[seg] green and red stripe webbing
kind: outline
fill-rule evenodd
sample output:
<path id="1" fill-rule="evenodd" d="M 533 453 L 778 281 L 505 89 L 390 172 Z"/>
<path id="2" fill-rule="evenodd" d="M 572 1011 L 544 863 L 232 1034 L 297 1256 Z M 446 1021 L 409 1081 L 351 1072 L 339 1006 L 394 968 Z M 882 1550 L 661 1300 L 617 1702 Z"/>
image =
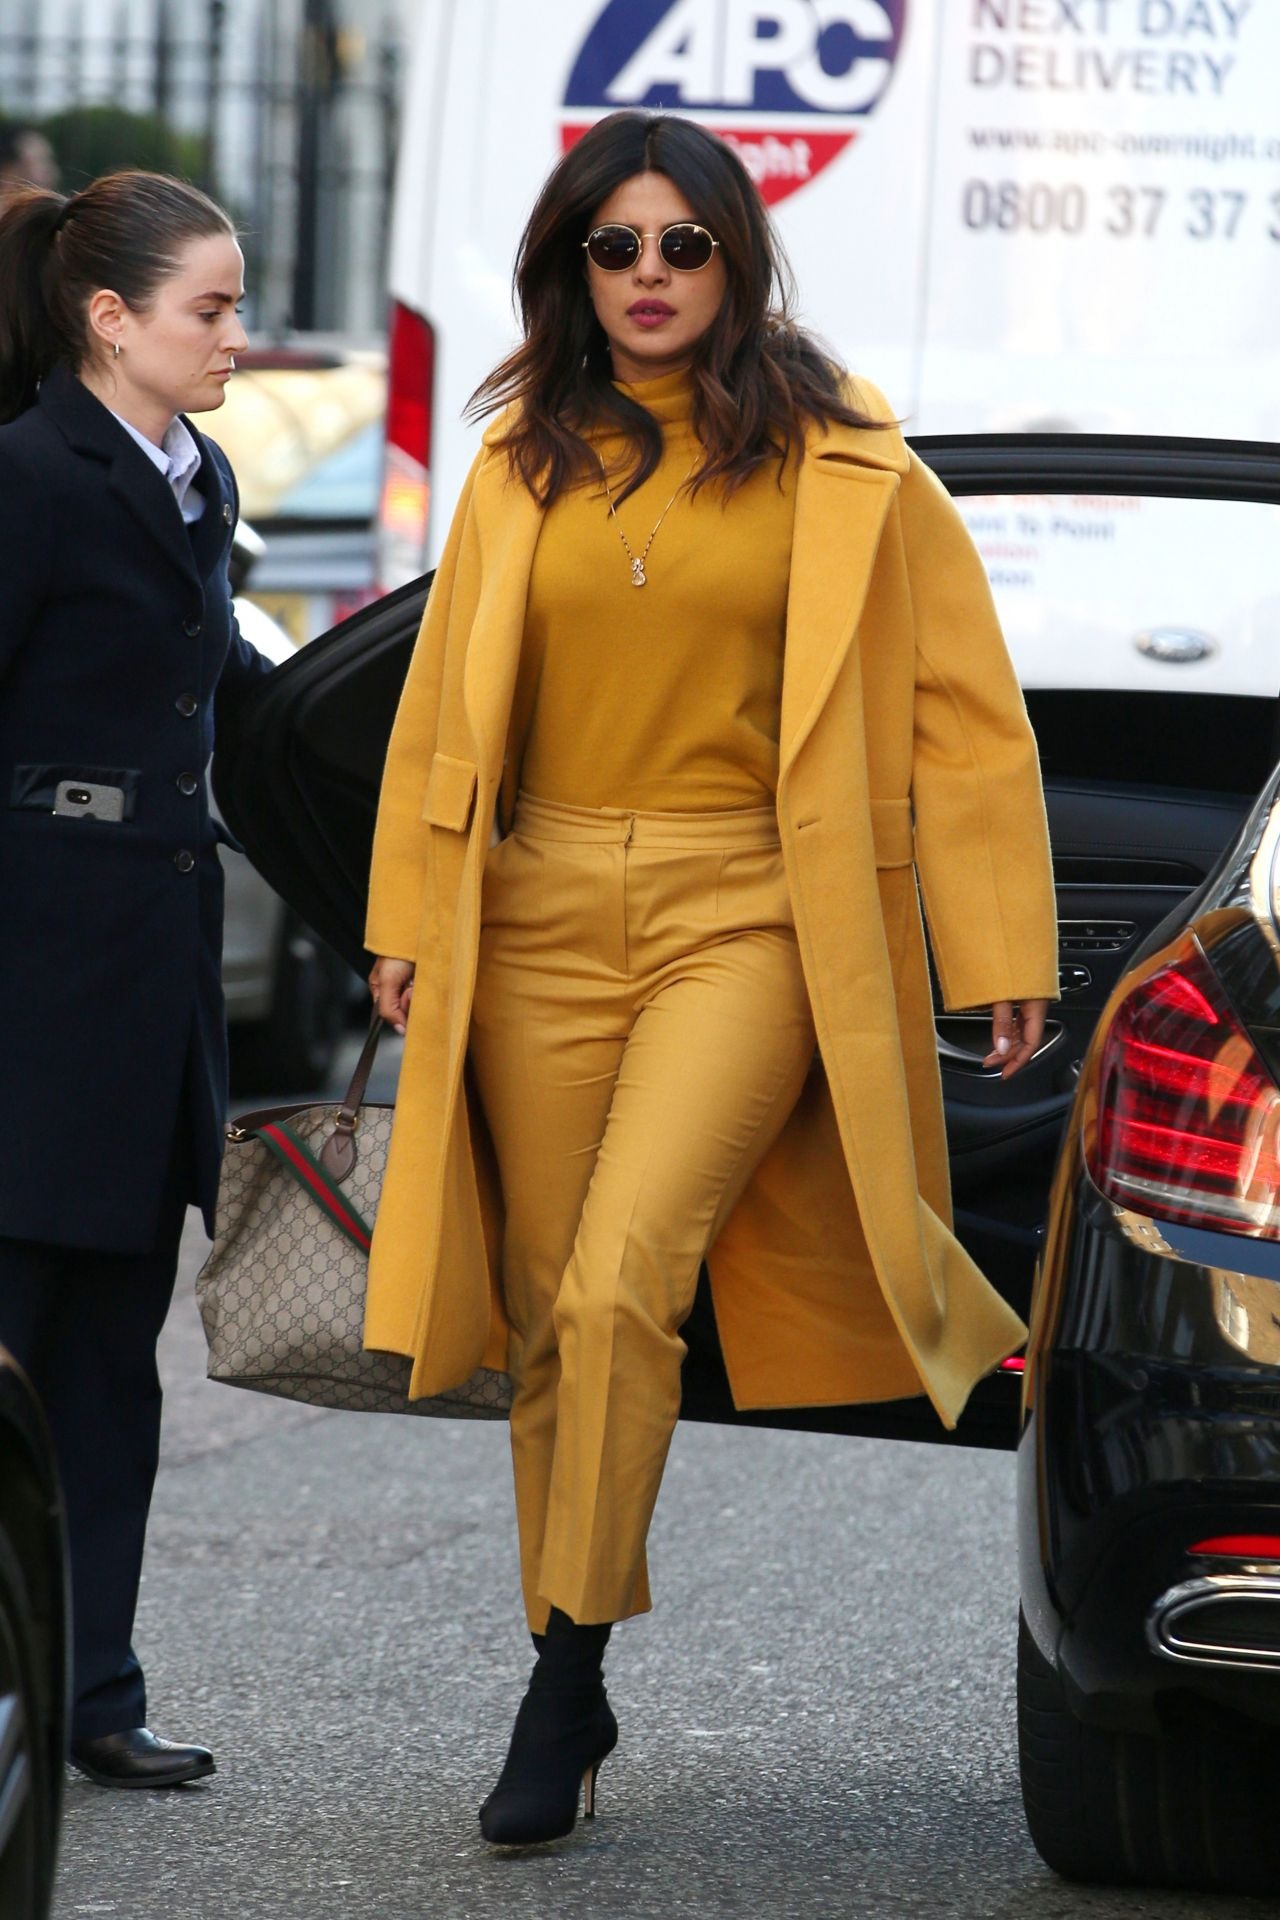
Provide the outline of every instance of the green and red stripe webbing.
<path id="1" fill-rule="evenodd" d="M 329 1177 L 315 1157 L 286 1122 L 270 1122 L 255 1130 L 256 1134 L 281 1161 L 287 1169 L 346 1237 L 363 1252 L 368 1253 L 371 1243 L 371 1228 Z"/>

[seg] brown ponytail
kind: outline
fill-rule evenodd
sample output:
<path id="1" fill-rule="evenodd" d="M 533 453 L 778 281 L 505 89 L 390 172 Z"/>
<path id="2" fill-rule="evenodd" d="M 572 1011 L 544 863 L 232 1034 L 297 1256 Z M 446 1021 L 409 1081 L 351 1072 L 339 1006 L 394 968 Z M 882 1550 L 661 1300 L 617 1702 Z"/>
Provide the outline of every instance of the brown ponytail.
<path id="1" fill-rule="evenodd" d="M 147 310 L 160 283 L 178 270 L 183 249 L 193 240 L 235 233 L 229 216 L 197 188 L 167 176 L 131 171 L 104 176 L 70 198 L 42 189 L 27 189 L 13 197 L 0 215 L 0 422 L 11 420 L 33 403 L 40 380 L 59 362 L 78 370 L 90 353 L 86 307 L 95 291 L 110 289 L 135 313 Z"/>

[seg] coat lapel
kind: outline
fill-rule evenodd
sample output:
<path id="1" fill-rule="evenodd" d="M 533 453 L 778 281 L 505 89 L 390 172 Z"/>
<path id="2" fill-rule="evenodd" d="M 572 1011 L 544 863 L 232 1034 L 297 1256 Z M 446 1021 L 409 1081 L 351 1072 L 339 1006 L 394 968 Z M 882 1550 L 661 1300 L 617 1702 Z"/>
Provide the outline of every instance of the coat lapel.
<path id="1" fill-rule="evenodd" d="M 195 562 L 190 541 L 175 496 L 167 480 L 140 449 L 122 434 L 125 444 L 113 462 L 108 479 L 108 488 L 151 537 L 159 550 L 189 579 L 195 574 Z"/>
<path id="2" fill-rule="evenodd" d="M 196 564 L 181 512 L 167 480 L 112 416 L 109 410 L 64 366 L 57 367 L 42 381 L 38 402 L 51 417 L 73 449 L 108 465 L 108 489 L 174 566 L 190 581 L 196 576 Z"/>
<path id="3" fill-rule="evenodd" d="M 887 514 L 907 464 L 906 448 L 896 430 L 862 430 L 833 424 L 826 432 L 811 429 L 799 471 L 786 627 L 780 737 L 780 780 L 784 778 L 820 713 L 857 629 Z"/>
<path id="4" fill-rule="evenodd" d="M 473 506 L 484 558 L 479 599 L 468 639 L 464 668 L 463 705 L 483 777 L 501 767 L 505 753 L 507 731 L 523 637 L 529 580 L 542 520 L 542 509 L 524 485 L 511 479 L 503 459 L 487 461 L 476 475 Z M 487 443 L 501 425 L 500 421 L 485 436 Z"/>
<path id="5" fill-rule="evenodd" d="M 194 485 L 204 502 L 204 509 L 199 519 L 185 529 L 200 578 L 206 580 L 227 549 L 234 525 L 234 508 L 220 468 L 203 436 L 184 415 L 184 420 L 201 452 L 202 460 Z"/>

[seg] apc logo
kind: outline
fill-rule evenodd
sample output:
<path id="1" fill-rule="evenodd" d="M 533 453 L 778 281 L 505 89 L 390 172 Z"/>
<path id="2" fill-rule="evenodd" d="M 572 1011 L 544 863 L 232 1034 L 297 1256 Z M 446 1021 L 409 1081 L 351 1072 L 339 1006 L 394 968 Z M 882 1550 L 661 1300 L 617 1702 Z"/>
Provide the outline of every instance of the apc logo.
<path id="1" fill-rule="evenodd" d="M 768 202 L 776 203 L 811 182 L 851 143 L 888 88 L 902 42 L 908 0 L 609 0 L 588 32 L 574 62 L 565 91 L 561 141 L 566 151 L 602 116 L 623 107 L 668 108 L 691 114 L 734 146 Z"/>

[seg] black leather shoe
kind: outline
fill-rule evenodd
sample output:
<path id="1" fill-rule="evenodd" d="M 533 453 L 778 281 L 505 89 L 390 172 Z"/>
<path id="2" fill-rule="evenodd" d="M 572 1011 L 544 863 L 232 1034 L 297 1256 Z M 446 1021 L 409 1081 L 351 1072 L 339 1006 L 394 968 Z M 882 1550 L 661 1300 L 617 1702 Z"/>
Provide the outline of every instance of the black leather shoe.
<path id="1" fill-rule="evenodd" d="M 207 1777 L 216 1771 L 212 1753 L 202 1746 L 180 1744 L 161 1739 L 144 1727 L 71 1743 L 70 1762 L 98 1786 L 120 1788 L 166 1788 Z"/>

